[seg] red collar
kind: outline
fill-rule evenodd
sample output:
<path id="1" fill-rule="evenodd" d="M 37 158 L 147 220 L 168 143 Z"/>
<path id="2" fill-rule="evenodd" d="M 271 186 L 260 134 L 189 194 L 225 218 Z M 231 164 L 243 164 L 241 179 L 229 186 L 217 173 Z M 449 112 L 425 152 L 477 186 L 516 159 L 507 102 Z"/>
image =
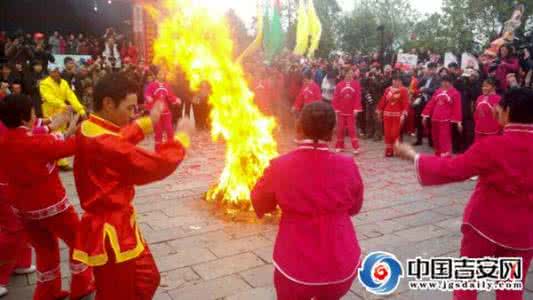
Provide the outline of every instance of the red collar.
<path id="1" fill-rule="evenodd" d="M 121 129 L 120 127 L 111 122 L 99 117 L 95 115 L 90 115 L 89 120 L 91 122 L 110 131 L 117 133 L 119 133 Z"/>
<path id="2" fill-rule="evenodd" d="M 301 141 L 297 141 L 298 149 L 311 149 L 316 150 L 329 151 L 329 147 L 327 143 L 327 142 L 319 140 L 320 141 L 306 140 L 299 140 Z"/>
<path id="3" fill-rule="evenodd" d="M 512 132 L 529 133 L 533 133 L 533 124 L 527 124 L 513 123 L 509 123 L 511 124 L 507 124 L 504 129 L 504 132 Z"/>

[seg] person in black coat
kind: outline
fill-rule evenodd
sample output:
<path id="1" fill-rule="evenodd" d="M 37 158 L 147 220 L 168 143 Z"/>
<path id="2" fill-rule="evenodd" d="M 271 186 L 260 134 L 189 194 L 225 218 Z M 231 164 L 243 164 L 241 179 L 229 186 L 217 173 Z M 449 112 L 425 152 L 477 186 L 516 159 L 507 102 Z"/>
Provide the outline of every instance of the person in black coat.
<path id="1" fill-rule="evenodd" d="M 413 102 L 413 107 L 415 111 L 415 121 L 417 141 L 412 144 L 418 146 L 423 144 L 424 128 L 421 115 L 426 105 L 429 101 L 433 95 L 436 90 L 440 87 L 440 81 L 436 73 L 437 69 L 437 65 L 434 63 L 429 63 L 426 69 L 424 77 L 418 84 L 418 88 L 422 96 Z M 431 139 L 432 138 L 428 137 L 429 144 L 431 145 Z M 428 132 L 432 132 L 429 129 Z"/>
<path id="2" fill-rule="evenodd" d="M 42 101 L 39 89 L 39 85 L 41 80 L 45 79 L 47 75 L 42 62 L 38 60 L 34 60 L 31 65 L 31 69 L 27 71 L 27 72 L 24 76 L 23 89 L 24 93 L 30 96 L 32 100 L 34 106 L 35 112 L 38 117 L 42 117 Z"/>
<path id="3" fill-rule="evenodd" d="M 472 69 L 467 69 L 463 75 L 459 67 L 456 64 L 450 68 L 452 74 L 454 87 L 458 90 L 461 95 L 462 109 L 462 118 L 463 131 L 461 132 L 454 126 L 452 129 L 452 147 L 454 153 L 463 153 L 474 143 L 475 129 L 474 116 L 473 116 L 475 104 L 477 99 L 481 94 L 481 82 L 479 79 L 478 73 Z"/>

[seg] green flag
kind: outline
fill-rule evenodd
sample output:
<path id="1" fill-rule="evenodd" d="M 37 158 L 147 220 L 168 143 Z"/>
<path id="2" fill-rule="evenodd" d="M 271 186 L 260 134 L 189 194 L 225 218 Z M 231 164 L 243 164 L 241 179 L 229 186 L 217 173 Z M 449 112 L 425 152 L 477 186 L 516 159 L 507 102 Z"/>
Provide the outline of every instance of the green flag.
<path id="1" fill-rule="evenodd" d="M 277 56 L 283 50 L 284 36 L 281 23 L 281 6 L 279 0 L 274 0 L 275 2 L 272 13 L 273 14 L 269 15 L 268 5 L 265 6 L 265 25 L 264 46 L 265 58 L 268 63 L 272 62 L 275 56 Z"/>

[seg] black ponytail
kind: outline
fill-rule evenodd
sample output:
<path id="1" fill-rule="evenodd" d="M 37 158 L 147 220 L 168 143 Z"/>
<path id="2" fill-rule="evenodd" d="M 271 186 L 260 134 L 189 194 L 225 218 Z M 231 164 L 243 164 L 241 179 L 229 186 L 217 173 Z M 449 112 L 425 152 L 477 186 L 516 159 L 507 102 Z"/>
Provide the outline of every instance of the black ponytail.
<path id="1" fill-rule="evenodd" d="M 9 95 L 0 101 L 0 119 L 4 125 L 8 128 L 16 128 L 23 125 L 23 122 L 27 122 L 31 120 L 33 107 L 31 99 L 27 96 L 23 95 Z"/>

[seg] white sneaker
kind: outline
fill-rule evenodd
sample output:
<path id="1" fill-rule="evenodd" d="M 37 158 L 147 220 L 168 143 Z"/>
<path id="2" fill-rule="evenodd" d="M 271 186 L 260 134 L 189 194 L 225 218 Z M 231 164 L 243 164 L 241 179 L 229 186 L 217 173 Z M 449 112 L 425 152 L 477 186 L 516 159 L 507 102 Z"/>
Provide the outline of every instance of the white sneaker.
<path id="1" fill-rule="evenodd" d="M 6 287 L 2 286 L 0 286 L 0 297 L 2 297 L 8 294 L 8 291 Z"/>
<path id="2" fill-rule="evenodd" d="M 36 270 L 36 269 L 35 265 L 31 265 L 30 267 L 26 268 L 18 268 L 14 270 L 14 273 L 18 275 L 30 274 L 35 272 Z"/>
<path id="3" fill-rule="evenodd" d="M 335 151 L 337 153 L 339 153 L 343 151 L 344 150 L 340 148 L 336 148 Z"/>
<path id="4" fill-rule="evenodd" d="M 479 176 L 474 176 L 469 179 L 472 181 L 477 181 L 479 178 Z"/>
<path id="5" fill-rule="evenodd" d="M 354 151 L 353 149 L 353 154 L 356 155 L 357 155 L 361 152 L 360 151 L 359 149 L 355 149 Z"/>

